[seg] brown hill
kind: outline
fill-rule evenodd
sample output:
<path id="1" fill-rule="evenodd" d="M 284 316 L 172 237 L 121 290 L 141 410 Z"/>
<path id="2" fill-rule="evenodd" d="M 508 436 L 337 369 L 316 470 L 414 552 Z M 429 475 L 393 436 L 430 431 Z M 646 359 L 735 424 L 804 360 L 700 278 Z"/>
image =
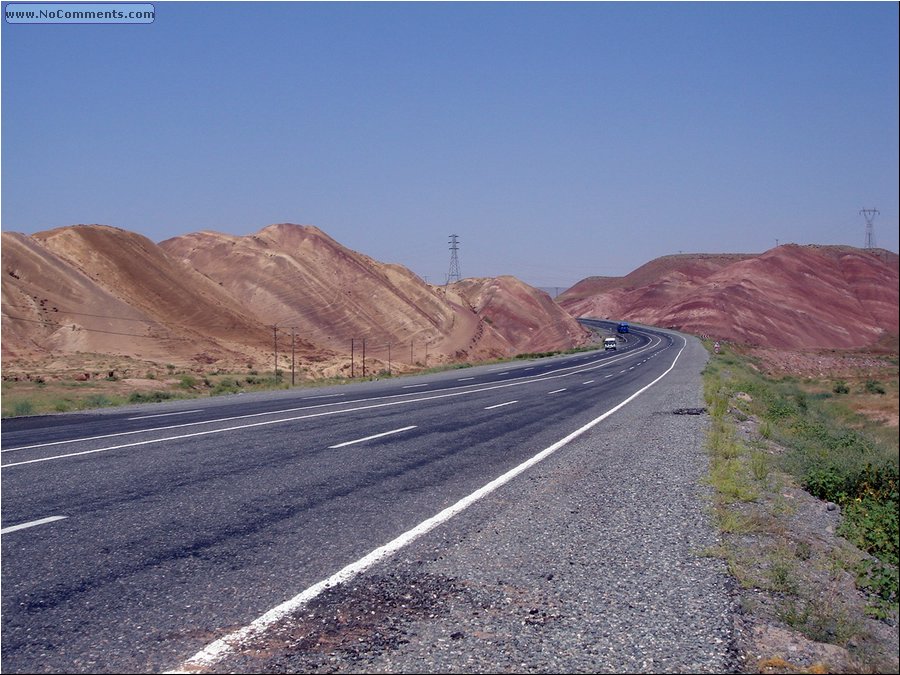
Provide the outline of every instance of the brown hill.
<path id="1" fill-rule="evenodd" d="M 532 341 L 521 332 L 497 329 L 479 316 L 479 310 L 452 289 L 431 287 L 403 266 L 381 263 L 344 247 L 316 227 L 284 224 L 270 226 L 251 236 L 239 237 L 204 231 L 161 242 L 162 249 L 199 270 L 218 283 L 244 306 L 252 309 L 262 322 L 293 328 L 307 340 L 349 354 L 352 342 L 358 350 L 365 338 L 368 356 L 387 361 L 390 348 L 393 360 L 428 362 L 508 356 L 524 350 Z M 536 315 L 531 304 L 521 304 L 520 299 L 529 295 L 517 287 L 508 300 L 518 318 L 510 317 L 511 324 L 536 321 L 567 322 L 572 331 L 545 335 L 546 348 L 558 349 L 582 343 L 586 337 L 575 321 L 551 302 L 544 303 Z"/>
<path id="2" fill-rule="evenodd" d="M 380 263 L 342 246 L 315 227 L 276 224 L 244 238 L 202 231 L 156 244 L 142 236 L 113 227 L 83 224 L 30 235 L 2 233 L 2 351 L 5 368 L 25 370 L 28 363 L 42 362 L 48 370 L 67 368 L 66 355 L 116 356 L 188 366 L 246 367 L 271 368 L 276 325 L 282 355 L 290 350 L 293 331 L 295 350 L 310 376 L 349 373 L 353 363 L 359 364 L 363 348 L 372 371 L 389 361 L 394 369 L 441 362 L 509 356 L 524 351 L 563 349 L 585 342 L 587 333 L 546 295 L 513 279 L 472 281 L 465 296 L 458 289 L 431 287 L 403 266 Z M 478 315 L 489 306 L 494 320 Z"/>
<path id="3" fill-rule="evenodd" d="M 655 325 L 676 327 L 680 330 L 748 344 L 788 348 L 852 348 L 869 346 L 898 331 L 898 255 L 884 250 L 868 250 L 842 246 L 810 246 L 784 245 L 758 255 L 678 255 L 658 259 L 621 278 L 591 278 L 578 283 L 557 298 L 557 302 L 575 317 L 610 317 Z"/>
<path id="4" fill-rule="evenodd" d="M 472 309 L 521 352 L 539 352 L 557 349 L 559 344 L 581 344 L 585 341 L 583 328 L 567 314 L 561 311 L 548 294 L 534 288 L 511 276 L 503 276 L 494 278 L 465 279 L 451 286 L 454 293 L 458 293 Z"/>
<path id="5" fill-rule="evenodd" d="M 219 286 L 195 270 L 173 259 L 147 238 L 118 228 L 93 225 L 61 228 L 29 236 L 3 232 L 3 354 L 5 359 L 82 352 L 115 354 L 150 360 L 163 359 L 172 362 L 246 361 L 262 354 L 269 344 L 269 331 L 252 316 L 243 311 Z"/>

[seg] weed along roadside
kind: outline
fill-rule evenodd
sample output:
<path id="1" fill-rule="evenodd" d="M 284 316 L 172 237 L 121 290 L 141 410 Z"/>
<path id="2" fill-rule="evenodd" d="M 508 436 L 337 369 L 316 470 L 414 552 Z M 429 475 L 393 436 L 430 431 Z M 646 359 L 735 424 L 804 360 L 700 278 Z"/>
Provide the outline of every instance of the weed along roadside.
<path id="1" fill-rule="evenodd" d="M 898 672 L 898 447 L 896 430 L 889 434 L 849 413 L 832 392 L 818 392 L 793 378 L 769 379 L 747 358 L 724 346 L 717 355 L 709 343 L 711 357 L 704 373 L 705 396 L 711 420 L 707 442 L 710 459 L 709 480 L 716 494 L 712 506 L 723 544 L 706 554 L 723 558 L 736 581 L 740 611 L 735 632 L 748 672 Z"/>
<path id="2" fill-rule="evenodd" d="M 216 369 L 201 371 L 181 366 L 137 363 L 96 366 L 63 373 L 54 373 L 43 370 L 4 376 L 2 383 L 2 417 L 9 417 L 80 411 L 102 408 L 231 394 L 332 386 L 414 375 L 423 375 L 478 366 L 537 359 L 595 351 L 602 348 L 601 343 L 586 346 L 536 353 L 521 353 L 509 358 L 450 363 L 429 367 L 419 365 L 404 372 L 377 370 L 366 376 L 309 377 L 303 368 L 293 385 L 290 371 L 278 370 L 277 376 L 272 370 L 263 372 L 250 368 L 244 371 Z"/>

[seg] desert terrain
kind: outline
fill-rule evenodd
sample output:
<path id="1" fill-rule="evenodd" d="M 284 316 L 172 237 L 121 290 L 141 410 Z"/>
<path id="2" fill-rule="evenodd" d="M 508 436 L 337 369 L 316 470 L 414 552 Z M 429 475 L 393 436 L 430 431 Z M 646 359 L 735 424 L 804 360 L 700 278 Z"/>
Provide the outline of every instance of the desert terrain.
<path id="1" fill-rule="evenodd" d="M 272 369 L 276 338 L 282 354 L 293 351 L 311 377 L 336 377 L 351 371 L 351 349 L 361 349 L 365 339 L 373 367 L 409 368 L 510 356 L 523 351 L 565 349 L 587 343 L 588 333 L 540 291 L 515 280 L 468 280 L 463 288 L 431 286 L 401 265 L 384 264 L 342 246 L 316 227 L 281 224 L 242 238 L 204 231 L 156 244 L 140 235 L 116 228 L 96 225 L 67 227 L 31 235 L 3 232 L 3 360 L 6 373 L 54 373 L 75 364 L 82 370 L 91 360 L 107 363 L 112 356 L 143 371 L 171 363 L 181 369 Z"/>
<path id="2" fill-rule="evenodd" d="M 794 373 L 809 378 L 864 378 L 865 369 L 879 370 L 896 350 L 898 327 L 898 255 L 887 251 L 839 246 L 781 246 L 760 254 L 691 254 L 666 256 L 649 262 L 623 277 L 590 277 L 575 284 L 555 299 L 514 277 L 469 278 L 444 286 L 431 285 L 402 265 L 380 262 L 342 245 L 315 226 L 276 223 L 244 237 L 202 230 L 156 243 L 134 232 L 102 225 L 76 225 L 30 235 L 2 232 L 2 360 L 5 415 L 172 397 L 341 380 L 352 377 L 375 377 L 583 347 L 593 339 L 576 318 L 608 318 L 671 328 L 743 346 L 772 374 Z M 896 421 L 896 413 L 873 404 L 871 414 Z M 15 407 L 21 398 L 35 402 Z"/>

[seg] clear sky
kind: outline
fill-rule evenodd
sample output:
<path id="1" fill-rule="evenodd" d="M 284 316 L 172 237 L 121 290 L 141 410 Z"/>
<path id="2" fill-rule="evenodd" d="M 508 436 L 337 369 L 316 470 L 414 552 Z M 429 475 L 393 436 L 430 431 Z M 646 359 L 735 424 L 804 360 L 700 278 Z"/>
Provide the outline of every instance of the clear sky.
<path id="1" fill-rule="evenodd" d="M 658 256 L 681 252 L 762 252 L 780 243 L 865 245 L 865 223 L 859 209 L 876 207 L 875 244 L 898 252 L 898 4 L 894 2 L 762 3 L 323 3 L 155 2 L 156 20 L 145 25 L 2 25 L 2 229 L 29 233 L 76 223 L 104 223 L 144 234 L 155 241 L 204 229 L 247 235 L 277 221 L 316 225 L 345 245 L 385 262 L 403 263 L 432 283 L 444 283 L 450 266 L 449 234 L 458 234 L 462 276 L 513 274 L 538 287 L 568 286 L 588 275 L 623 275 Z"/>

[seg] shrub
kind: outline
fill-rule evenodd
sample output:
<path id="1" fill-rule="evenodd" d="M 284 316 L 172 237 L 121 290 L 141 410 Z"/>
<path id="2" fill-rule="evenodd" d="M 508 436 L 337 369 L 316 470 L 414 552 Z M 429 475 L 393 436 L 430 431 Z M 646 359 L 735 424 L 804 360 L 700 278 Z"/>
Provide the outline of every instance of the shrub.
<path id="1" fill-rule="evenodd" d="M 25 399 L 25 400 L 18 401 L 14 404 L 13 409 L 13 416 L 24 416 L 32 414 L 34 409 L 33 403 L 29 400 Z"/>
<path id="2" fill-rule="evenodd" d="M 150 393 L 132 392 L 128 399 L 130 403 L 146 403 L 159 402 L 170 399 L 174 397 L 173 393 L 162 391 L 155 391 Z"/>
<path id="3" fill-rule="evenodd" d="M 836 394 L 849 394 L 850 390 L 846 382 L 842 380 L 835 382 L 832 392 Z"/>
<path id="4" fill-rule="evenodd" d="M 884 388 L 879 381 L 872 380 L 868 380 L 865 384 L 865 390 L 867 393 L 884 395 L 886 392 Z"/>

